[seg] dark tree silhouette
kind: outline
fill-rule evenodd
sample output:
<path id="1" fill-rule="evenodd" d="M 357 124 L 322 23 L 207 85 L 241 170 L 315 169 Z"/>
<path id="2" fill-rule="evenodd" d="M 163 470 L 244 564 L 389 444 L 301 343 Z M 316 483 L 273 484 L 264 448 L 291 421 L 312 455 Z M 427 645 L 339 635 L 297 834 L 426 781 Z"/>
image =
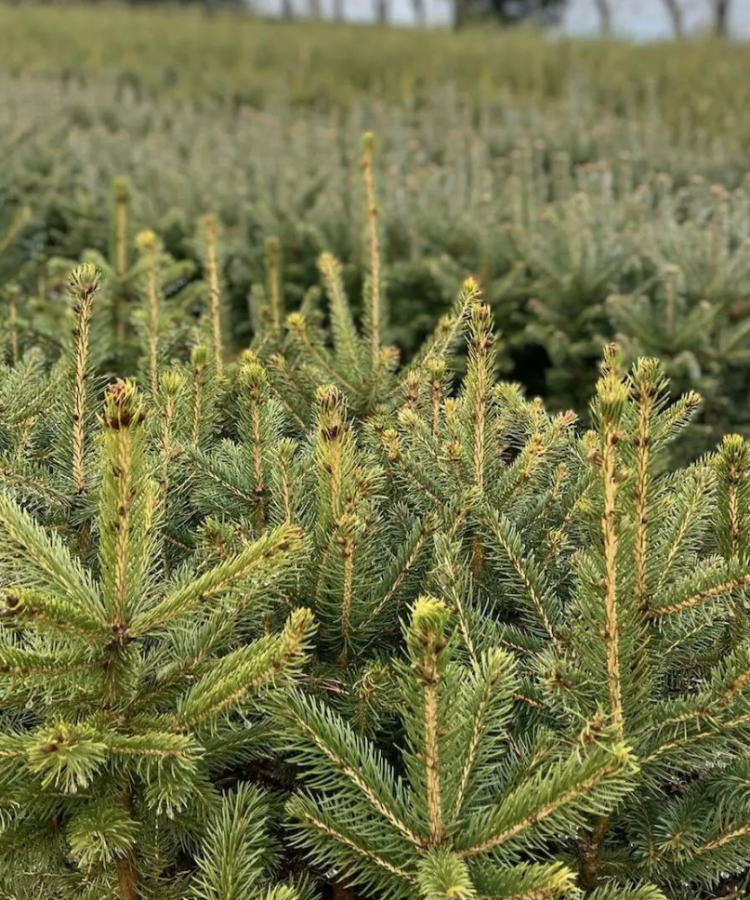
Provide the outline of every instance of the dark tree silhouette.
<path id="1" fill-rule="evenodd" d="M 513 24 L 531 21 L 544 25 L 557 24 L 560 20 L 566 4 L 566 0 L 489 0 L 490 10 L 506 24 Z"/>
<path id="2" fill-rule="evenodd" d="M 674 35 L 676 39 L 681 39 L 684 35 L 684 25 L 683 10 L 679 0 L 663 0 L 671 21 Z"/>
<path id="3" fill-rule="evenodd" d="M 389 20 L 389 0 L 375 0 L 375 16 L 377 24 L 384 26 L 388 24 Z"/>
<path id="4" fill-rule="evenodd" d="M 600 32 L 603 37 L 607 37 L 611 36 L 613 29 L 613 20 L 612 9 L 610 4 L 610 0 L 596 0 L 596 6 L 600 21 Z"/>
<path id="5" fill-rule="evenodd" d="M 713 26 L 716 36 L 724 38 L 729 36 L 729 24 L 730 8 L 731 4 L 730 0 L 711 0 L 711 6 L 713 14 Z"/>
<path id="6" fill-rule="evenodd" d="M 454 15 L 453 20 L 454 28 L 461 28 L 467 21 L 489 15 L 496 17 L 505 25 L 532 23 L 544 26 L 558 24 L 568 0 L 453 0 Z"/>

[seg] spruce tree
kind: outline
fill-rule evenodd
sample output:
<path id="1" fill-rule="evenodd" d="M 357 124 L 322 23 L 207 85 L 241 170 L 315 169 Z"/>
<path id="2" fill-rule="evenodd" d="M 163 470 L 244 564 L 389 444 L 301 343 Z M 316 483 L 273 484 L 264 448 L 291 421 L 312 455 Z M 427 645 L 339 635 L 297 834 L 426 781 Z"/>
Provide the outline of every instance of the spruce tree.
<path id="1" fill-rule="evenodd" d="M 517 733 L 513 713 L 520 681 L 510 653 L 488 645 L 473 666 L 457 659 L 456 637 L 446 605 L 426 596 L 415 603 L 405 629 L 406 659 L 397 664 L 402 759 L 397 768 L 383 751 L 357 735 L 353 726 L 320 703 L 298 694 L 290 697 L 284 712 L 296 737 L 292 743 L 294 758 L 302 767 L 303 788 L 289 804 L 289 813 L 298 824 L 296 839 L 317 865 L 341 871 L 343 878 L 379 898 L 420 897 L 428 899 L 565 897 L 574 886 L 575 874 L 543 849 L 549 838 L 572 834 L 588 815 L 606 815 L 628 792 L 636 764 L 627 748 L 585 722 L 577 741 L 568 746 L 550 743 L 548 734 Z M 646 898 L 644 892 L 621 893 L 621 897 Z"/>
<path id="2" fill-rule="evenodd" d="M 670 405 L 663 369 L 655 359 L 641 359 L 628 376 L 623 373 L 616 349 L 608 349 L 592 412 L 596 430 L 582 438 L 591 476 L 577 525 L 579 550 L 572 559 L 573 588 L 567 610 L 568 634 L 564 642 L 543 654 L 538 668 L 546 688 L 544 700 L 574 724 L 599 712 L 639 760 L 637 786 L 610 815 L 592 818 L 579 833 L 580 885 L 588 891 L 613 878 L 624 885 L 640 878 L 658 885 L 670 898 L 710 898 L 723 879 L 746 868 L 750 822 L 746 794 L 738 785 L 750 719 L 750 665 L 745 595 L 750 576 L 748 555 L 750 448 L 740 437 L 730 436 L 715 455 L 673 475 L 663 469 L 669 444 L 695 413 L 700 398 L 690 393 Z"/>
<path id="3" fill-rule="evenodd" d="M 148 445 L 145 402 L 131 382 L 116 382 L 107 389 L 101 420 L 97 509 L 89 536 L 97 551 L 75 552 L 76 545 L 35 520 L 5 493 L 0 499 L 0 564 L 3 580 L 0 650 L 3 734 L 0 740 L 4 789 L 0 838 L 1 877 L 10 892 L 20 887 L 59 897 L 181 897 L 193 889 L 195 897 L 263 897 L 261 801 L 245 787 L 223 798 L 214 782 L 231 765 L 258 750 L 257 737 L 262 734 L 262 698 L 278 684 L 289 681 L 301 659 L 312 627 L 308 610 L 295 609 L 279 632 L 261 627 L 268 592 L 287 574 L 300 546 L 300 532 L 289 525 L 271 529 L 212 567 L 196 559 L 166 576 L 162 560 L 164 495 L 157 480 L 158 463 Z M 222 888 L 247 878 L 242 894 Z M 268 897 L 292 897 L 280 889 Z M 197 862 L 185 866 L 185 851 Z"/>

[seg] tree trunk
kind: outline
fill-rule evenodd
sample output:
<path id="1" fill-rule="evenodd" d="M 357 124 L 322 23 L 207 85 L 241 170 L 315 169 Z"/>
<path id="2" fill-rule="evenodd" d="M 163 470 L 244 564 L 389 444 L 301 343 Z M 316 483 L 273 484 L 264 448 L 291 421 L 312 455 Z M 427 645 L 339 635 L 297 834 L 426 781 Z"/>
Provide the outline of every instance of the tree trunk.
<path id="1" fill-rule="evenodd" d="M 130 849 L 126 855 L 117 861 L 117 874 L 120 900 L 141 900 L 138 885 L 138 879 L 137 858 L 134 850 Z"/>
<path id="2" fill-rule="evenodd" d="M 684 30 L 683 11 L 680 5 L 680 0 L 663 0 L 671 20 L 674 37 L 678 40 L 682 39 L 684 35 Z"/>
<path id="3" fill-rule="evenodd" d="M 453 0 L 453 30 L 456 31 L 462 29 L 465 24 L 466 16 L 466 0 Z"/>
<path id="4" fill-rule="evenodd" d="M 388 0 L 376 0 L 376 20 L 379 25 L 384 26 L 388 24 L 389 15 Z"/>
<path id="5" fill-rule="evenodd" d="M 289 20 L 292 20 L 294 17 L 294 9 L 293 5 L 292 0 L 282 0 L 281 11 L 282 18 Z"/>
<path id="6" fill-rule="evenodd" d="M 729 35 L 729 16 L 731 3 L 730 0 L 713 0 L 714 24 L 714 32 L 717 37 L 726 39 Z"/>
<path id="7" fill-rule="evenodd" d="M 138 868 L 138 861 L 135 848 L 131 847 L 124 856 L 117 860 L 116 867 L 120 900 L 141 900 L 139 887 Z M 132 809 L 132 796 L 130 787 L 126 784 L 123 788 L 119 800 L 119 805 L 130 813 Z"/>
<path id="8" fill-rule="evenodd" d="M 333 16 L 335 20 L 341 22 L 345 20 L 345 5 L 344 0 L 334 0 L 333 11 Z"/>
<path id="9" fill-rule="evenodd" d="M 321 0 L 309 0 L 309 13 L 311 19 L 320 19 L 322 14 Z"/>
<path id="10" fill-rule="evenodd" d="M 609 37 L 612 35 L 613 25 L 612 11 L 609 0 L 595 0 L 600 22 L 600 33 L 602 37 Z"/>
<path id="11" fill-rule="evenodd" d="M 579 886 L 587 893 L 595 890 L 599 885 L 599 856 L 609 825 L 609 816 L 604 816 L 597 819 L 590 830 L 583 828 L 579 833 L 578 839 L 579 859 Z"/>
<path id="12" fill-rule="evenodd" d="M 415 23 L 420 27 L 425 27 L 427 19 L 426 12 L 425 0 L 412 0 L 412 5 L 414 13 Z"/>

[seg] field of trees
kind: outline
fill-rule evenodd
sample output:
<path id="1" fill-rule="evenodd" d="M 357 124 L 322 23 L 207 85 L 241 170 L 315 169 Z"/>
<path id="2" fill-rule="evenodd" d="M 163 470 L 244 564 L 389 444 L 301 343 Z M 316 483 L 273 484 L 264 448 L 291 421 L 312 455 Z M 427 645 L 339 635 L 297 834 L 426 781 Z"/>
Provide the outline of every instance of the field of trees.
<path id="1" fill-rule="evenodd" d="M 720 40 L 637 46 L 486 28 L 450 33 L 266 21 L 197 11 L 0 5 L 0 864 L 0 900 L 719 900 L 750 892 L 750 229 L 750 52 Z"/>

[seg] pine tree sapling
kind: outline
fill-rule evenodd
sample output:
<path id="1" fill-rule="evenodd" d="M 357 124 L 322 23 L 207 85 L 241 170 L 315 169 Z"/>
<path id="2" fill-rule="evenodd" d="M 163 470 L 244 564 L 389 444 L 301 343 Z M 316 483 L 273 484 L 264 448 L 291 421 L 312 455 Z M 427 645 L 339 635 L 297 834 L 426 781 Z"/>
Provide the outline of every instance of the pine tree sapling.
<path id="1" fill-rule="evenodd" d="M 461 660 L 445 604 L 424 596 L 414 606 L 404 635 L 408 657 L 397 665 L 404 764 L 396 770 L 387 753 L 357 735 L 352 725 L 317 701 L 296 693 L 288 699 L 284 713 L 294 734 L 293 756 L 304 772 L 303 789 L 289 803 L 289 813 L 297 823 L 296 838 L 315 864 L 341 873 L 341 877 L 376 897 L 472 898 L 489 897 L 563 897 L 574 887 L 574 872 L 541 851 L 546 840 L 572 834 L 588 815 L 605 815 L 628 794 L 637 767 L 628 749 L 593 728 L 586 728 L 572 746 L 550 745 L 547 735 L 515 734 L 514 711 L 519 684 L 516 665 L 508 652 L 488 646 L 474 666 Z M 538 852 L 533 863 L 527 852 Z"/>
<path id="2" fill-rule="evenodd" d="M 546 670 L 550 698 L 577 720 L 603 710 L 619 738 L 631 746 L 640 766 L 639 784 L 609 816 L 591 818 L 579 835 L 580 882 L 589 891 L 624 872 L 624 884 L 637 878 L 655 883 L 671 897 L 699 898 L 725 876 L 745 866 L 750 821 L 747 797 L 735 789 L 739 747 L 747 740 L 750 711 L 750 658 L 748 654 L 745 588 L 750 582 L 750 559 L 746 553 L 750 451 L 742 438 L 729 437 L 715 456 L 672 476 L 663 468 L 669 444 L 695 413 L 698 397 L 690 393 L 670 405 L 662 367 L 655 359 L 641 359 L 628 376 L 623 373 L 616 348 L 608 349 L 593 409 L 596 431 L 585 437 L 592 482 L 578 525 L 581 550 L 574 558 L 575 586 L 569 610 L 571 635 Z"/>
<path id="3" fill-rule="evenodd" d="M 37 523 L 9 497 L 0 495 L 0 564 L 4 583 L 0 619 L 0 675 L 3 729 L 0 745 L 4 786 L 0 843 L 3 874 L 44 886 L 51 896 L 180 897 L 190 884 L 178 866 L 179 846 L 199 847 L 203 831 L 222 802 L 210 778 L 247 752 L 259 697 L 289 678 L 302 657 L 312 624 L 306 609 L 293 611 L 281 632 L 269 632 L 254 640 L 240 640 L 235 628 L 247 633 L 251 602 L 279 578 L 300 546 L 300 534 L 290 525 L 270 530 L 218 565 L 193 572 L 187 565 L 165 579 L 161 566 L 164 499 L 155 458 L 149 447 L 144 402 L 131 382 L 119 381 L 106 390 L 101 425 L 98 506 L 92 537 L 98 548 L 94 558 L 83 563 L 57 534 Z M 224 878 L 236 877 L 258 862 L 240 834 L 229 848 Z M 219 877 L 207 863 L 197 883 L 205 888 Z M 165 877 L 183 886 L 172 891 Z M 250 802 L 240 793 L 236 803 Z"/>

